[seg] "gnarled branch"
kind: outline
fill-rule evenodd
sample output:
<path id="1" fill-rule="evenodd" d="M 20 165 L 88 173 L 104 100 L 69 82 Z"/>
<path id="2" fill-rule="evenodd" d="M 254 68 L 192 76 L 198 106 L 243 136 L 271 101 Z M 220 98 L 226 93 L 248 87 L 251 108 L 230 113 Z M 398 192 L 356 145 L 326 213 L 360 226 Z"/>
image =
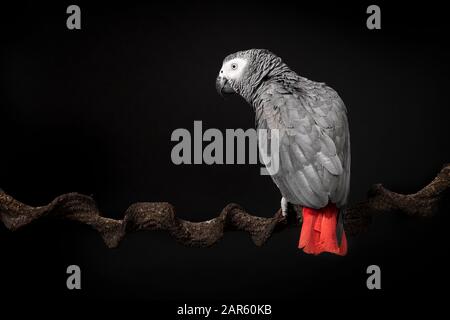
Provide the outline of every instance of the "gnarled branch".
<path id="1" fill-rule="evenodd" d="M 257 217 L 250 214 L 237 204 L 228 204 L 218 216 L 210 220 L 201 222 L 192 222 L 176 218 L 174 206 L 165 202 L 137 203 L 132 205 L 126 210 L 123 220 L 117 220 L 103 217 L 92 197 L 76 193 L 62 194 L 47 205 L 39 207 L 33 207 L 20 202 L 4 192 L 0 189 L 0 219 L 7 228 L 13 231 L 25 226 L 40 218 L 52 217 L 76 221 L 90 226 L 99 232 L 108 247 L 117 247 L 126 234 L 132 232 L 140 230 L 165 230 L 178 241 L 184 245 L 205 247 L 212 245 L 219 241 L 227 230 L 238 230 L 248 232 L 256 246 L 262 246 L 274 232 L 283 230 L 287 227 L 298 223 L 296 218 L 284 218 L 279 209 L 272 218 Z M 354 235 L 364 231 L 369 227 L 372 217 L 385 213 L 402 213 L 410 216 L 423 217 L 429 217 L 438 212 L 443 199 L 449 196 L 450 190 L 450 164 L 447 164 L 439 173 L 433 181 L 416 193 L 407 195 L 398 194 L 386 189 L 381 185 L 374 185 L 369 191 L 367 200 L 348 207 L 345 211 L 345 228 L 348 234 Z M 301 207 L 294 206 L 290 209 L 301 217 Z M 296 217 L 291 214 L 287 217 Z"/>

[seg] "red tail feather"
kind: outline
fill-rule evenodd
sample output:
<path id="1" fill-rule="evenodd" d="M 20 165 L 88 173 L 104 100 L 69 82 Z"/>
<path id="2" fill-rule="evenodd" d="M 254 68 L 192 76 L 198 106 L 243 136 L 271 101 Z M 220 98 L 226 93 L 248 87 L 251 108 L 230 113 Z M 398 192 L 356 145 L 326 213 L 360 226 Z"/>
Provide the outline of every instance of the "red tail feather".
<path id="1" fill-rule="evenodd" d="M 303 248 L 304 252 L 311 254 L 317 255 L 323 252 L 328 252 L 340 255 L 346 255 L 347 251 L 347 241 L 345 231 L 342 236 L 341 245 L 338 244 L 336 233 L 337 219 L 339 211 L 335 204 L 329 203 L 326 207 L 319 209 L 315 209 L 304 207 L 303 210 L 303 223 L 300 236 L 299 244 L 299 248 Z"/>

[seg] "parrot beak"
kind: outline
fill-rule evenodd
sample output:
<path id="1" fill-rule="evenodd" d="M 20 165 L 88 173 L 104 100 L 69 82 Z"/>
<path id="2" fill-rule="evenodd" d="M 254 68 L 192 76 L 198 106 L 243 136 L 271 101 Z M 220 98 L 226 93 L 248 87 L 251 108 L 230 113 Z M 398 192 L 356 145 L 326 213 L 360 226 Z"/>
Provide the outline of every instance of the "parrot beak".
<path id="1" fill-rule="evenodd" d="M 216 80 L 216 89 L 219 95 L 221 95 L 223 98 L 223 93 L 234 93 L 234 91 L 231 86 L 228 80 L 224 77 L 218 76 Z"/>

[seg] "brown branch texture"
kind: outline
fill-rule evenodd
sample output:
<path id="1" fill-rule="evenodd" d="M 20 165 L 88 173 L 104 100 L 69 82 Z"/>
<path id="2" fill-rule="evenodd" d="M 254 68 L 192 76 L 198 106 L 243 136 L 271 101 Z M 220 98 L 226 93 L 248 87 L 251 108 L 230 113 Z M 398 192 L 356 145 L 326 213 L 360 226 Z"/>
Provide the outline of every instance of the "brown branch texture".
<path id="1" fill-rule="evenodd" d="M 218 216 L 210 220 L 201 222 L 192 222 L 177 218 L 174 207 L 168 202 L 153 202 L 135 203 L 127 209 L 122 220 L 110 219 L 102 215 L 92 197 L 76 193 L 70 193 L 59 196 L 45 206 L 33 207 L 20 202 L 0 189 L 0 220 L 10 230 L 14 231 L 42 218 L 57 218 L 71 220 L 88 225 L 99 232 L 107 246 L 111 248 L 118 246 L 120 242 L 128 233 L 143 230 L 149 231 L 158 230 L 165 230 L 180 243 L 190 246 L 206 247 L 214 244 L 222 238 L 224 233 L 229 230 L 246 231 L 256 246 L 262 246 L 274 232 L 278 232 L 292 225 L 296 225 L 301 219 L 301 206 L 291 206 L 288 218 L 284 218 L 279 210 L 270 218 L 259 217 L 249 214 L 240 205 L 232 203 L 227 205 Z M 390 191 L 379 184 L 369 189 L 367 200 L 345 208 L 345 229 L 348 234 L 353 235 L 366 231 L 370 224 L 372 218 L 378 215 L 396 213 L 416 217 L 431 217 L 439 211 L 444 199 L 449 197 L 450 185 L 450 164 L 447 164 L 429 184 L 416 193 L 404 195 Z"/>

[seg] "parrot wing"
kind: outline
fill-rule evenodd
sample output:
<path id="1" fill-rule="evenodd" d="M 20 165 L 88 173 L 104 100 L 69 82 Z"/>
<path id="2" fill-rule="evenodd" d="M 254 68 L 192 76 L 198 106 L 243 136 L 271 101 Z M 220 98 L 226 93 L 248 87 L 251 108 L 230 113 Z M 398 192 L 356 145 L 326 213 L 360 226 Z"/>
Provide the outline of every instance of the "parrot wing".
<path id="1" fill-rule="evenodd" d="M 313 208 L 321 208 L 327 205 L 330 200 L 340 206 L 345 205 L 349 191 L 350 171 L 350 138 L 345 105 L 336 92 L 322 83 L 308 82 L 307 88 L 303 82 L 300 87 L 297 81 L 274 81 L 266 84 L 265 89 L 261 95 L 260 103 L 256 111 L 256 120 L 258 129 L 279 129 L 279 170 L 271 176 L 283 195 L 289 202 Z"/>

